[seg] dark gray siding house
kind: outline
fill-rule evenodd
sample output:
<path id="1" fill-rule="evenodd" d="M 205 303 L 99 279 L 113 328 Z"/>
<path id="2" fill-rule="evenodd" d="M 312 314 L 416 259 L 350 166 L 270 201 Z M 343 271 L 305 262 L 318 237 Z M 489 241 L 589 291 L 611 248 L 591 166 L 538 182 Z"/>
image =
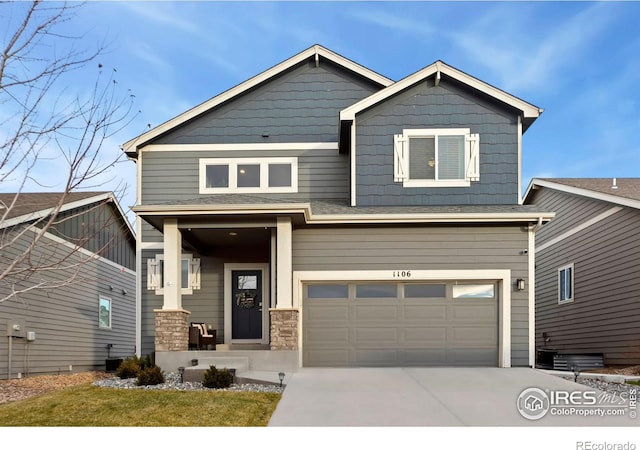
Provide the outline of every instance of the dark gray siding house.
<path id="1" fill-rule="evenodd" d="M 109 192 L 73 192 L 64 197 L 58 193 L 36 193 L 0 194 L 2 251 L 0 257 L 0 270 L 5 271 L 13 261 L 19 261 L 15 268 L 0 280 L 0 326 L 4 338 L 0 340 L 0 378 L 14 378 L 40 374 L 48 374 L 105 369 L 107 357 L 121 358 L 135 354 L 136 299 L 135 238 L 133 231 L 113 194 Z M 51 215 L 51 211 L 58 203 L 62 206 L 55 220 L 38 241 L 34 239 Z"/>
<path id="2" fill-rule="evenodd" d="M 640 178 L 554 178 L 532 180 L 525 198 L 525 203 L 556 211 L 556 217 L 539 231 L 536 243 L 536 347 L 549 353 L 602 354 L 606 365 L 640 365 L 640 302 Z"/>
<path id="3" fill-rule="evenodd" d="M 532 366 L 534 362 L 533 253 L 536 229 L 553 217 L 553 212 L 520 203 L 522 136 L 542 110 L 439 61 L 396 83 L 317 44 L 124 144 L 122 149 L 139 167 L 140 181 L 136 207 L 139 286 L 138 345 L 141 355 L 156 351 L 156 361 L 166 371 L 189 365 L 192 359 L 247 358 L 246 367 L 256 370 L 272 367 L 294 369 L 305 366 Z M 216 350 L 190 350 L 189 329 L 192 323 L 203 323 L 217 332 Z"/>

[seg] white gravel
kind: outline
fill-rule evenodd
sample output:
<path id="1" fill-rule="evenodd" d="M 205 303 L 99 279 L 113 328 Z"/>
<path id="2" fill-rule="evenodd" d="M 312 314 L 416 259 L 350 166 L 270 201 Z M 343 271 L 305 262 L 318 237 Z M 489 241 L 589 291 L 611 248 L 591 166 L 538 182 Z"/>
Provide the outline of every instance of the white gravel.
<path id="1" fill-rule="evenodd" d="M 165 375 L 165 383 L 156 385 L 136 386 L 137 378 L 121 379 L 117 377 L 96 381 L 92 384 L 96 386 L 111 388 L 128 389 L 159 390 L 201 391 L 238 391 L 253 392 L 276 393 L 282 393 L 285 388 L 277 385 L 263 384 L 232 384 L 229 388 L 223 389 L 212 389 L 204 387 L 201 382 L 181 382 L 181 378 L 179 373 L 172 372 Z"/>

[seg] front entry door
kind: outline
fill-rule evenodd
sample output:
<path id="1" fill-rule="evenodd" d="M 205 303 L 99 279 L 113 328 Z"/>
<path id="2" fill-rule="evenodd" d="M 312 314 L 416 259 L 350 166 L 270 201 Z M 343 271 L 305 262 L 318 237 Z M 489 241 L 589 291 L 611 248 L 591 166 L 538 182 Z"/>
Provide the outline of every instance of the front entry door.
<path id="1" fill-rule="evenodd" d="M 262 292 L 262 270 L 231 270 L 232 286 L 232 339 L 247 340 L 256 340 L 262 338 L 263 303 Z"/>

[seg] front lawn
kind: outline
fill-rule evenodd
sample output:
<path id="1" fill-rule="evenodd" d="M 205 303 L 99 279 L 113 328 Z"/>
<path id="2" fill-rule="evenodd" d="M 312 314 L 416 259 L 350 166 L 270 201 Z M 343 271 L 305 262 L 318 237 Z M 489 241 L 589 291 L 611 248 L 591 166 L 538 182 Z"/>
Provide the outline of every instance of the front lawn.
<path id="1" fill-rule="evenodd" d="M 197 427 L 247 427 L 266 426 L 282 394 L 270 393 L 206 391 L 190 391 L 123 389 L 104 388 L 83 384 L 21 401 L 0 405 L 0 426 L 37 426 L 74 427 L 84 426 L 93 427 L 103 426 L 116 427 L 176 427 L 180 426 Z"/>

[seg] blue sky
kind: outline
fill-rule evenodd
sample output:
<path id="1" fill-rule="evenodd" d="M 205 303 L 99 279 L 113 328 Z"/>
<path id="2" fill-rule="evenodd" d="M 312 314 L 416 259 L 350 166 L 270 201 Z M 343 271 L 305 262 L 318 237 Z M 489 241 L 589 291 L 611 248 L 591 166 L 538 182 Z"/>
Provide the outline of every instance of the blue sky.
<path id="1" fill-rule="evenodd" d="M 136 107 L 142 112 L 129 127 L 111 138 L 106 152 L 118 152 L 119 145 L 147 130 L 147 124 L 155 126 L 263 71 L 314 44 L 319 44 L 396 81 L 439 59 L 467 73 L 546 110 L 523 137 L 523 191 L 532 177 L 640 177 L 640 140 L 634 135 L 640 127 L 640 35 L 636 32 L 640 11 L 640 3 L 634 2 L 278 2 L 178 2 L 124 1 L 120 2 L 88 2 L 66 26 L 74 32 L 87 31 L 82 43 L 91 46 L 106 38 L 110 43 L 109 51 L 98 60 L 106 67 L 116 67 L 119 85 L 135 93 Z M 135 203 L 135 164 L 126 160 L 111 173 L 113 179 L 101 188 L 106 189 L 124 180 L 131 186 L 122 204 L 125 209 Z M 87 75 L 77 71 L 67 78 L 70 87 L 85 89 Z M 48 183 L 54 191 L 56 182 L 53 177 Z"/>

